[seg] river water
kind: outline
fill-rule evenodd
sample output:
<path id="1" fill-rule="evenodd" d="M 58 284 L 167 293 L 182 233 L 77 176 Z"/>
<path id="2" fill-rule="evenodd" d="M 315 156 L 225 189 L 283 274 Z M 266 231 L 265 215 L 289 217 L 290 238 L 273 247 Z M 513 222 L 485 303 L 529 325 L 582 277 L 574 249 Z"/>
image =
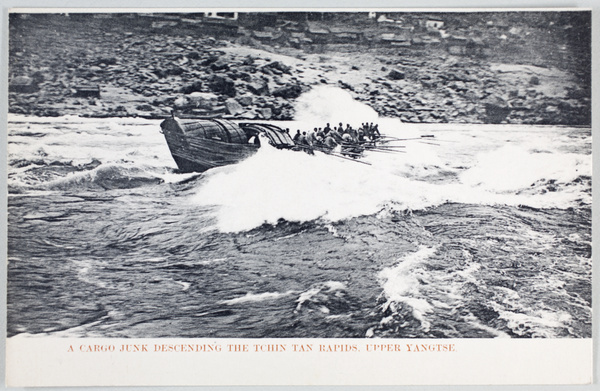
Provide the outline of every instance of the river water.
<path id="1" fill-rule="evenodd" d="M 8 336 L 155 337 L 383 337 L 396 338 L 591 337 L 591 128 L 508 125 L 404 124 L 392 119 L 380 119 L 358 103 L 351 115 L 377 121 L 386 135 L 413 140 L 389 142 L 401 153 L 369 152 L 360 163 L 321 154 L 312 155 L 263 147 L 257 154 L 240 163 L 199 174 L 178 174 L 156 120 L 133 119 L 45 118 L 10 115 L 8 129 Z M 280 124 L 291 128 L 321 126 L 341 113 L 320 113 L 323 105 L 314 105 L 294 122 Z"/>

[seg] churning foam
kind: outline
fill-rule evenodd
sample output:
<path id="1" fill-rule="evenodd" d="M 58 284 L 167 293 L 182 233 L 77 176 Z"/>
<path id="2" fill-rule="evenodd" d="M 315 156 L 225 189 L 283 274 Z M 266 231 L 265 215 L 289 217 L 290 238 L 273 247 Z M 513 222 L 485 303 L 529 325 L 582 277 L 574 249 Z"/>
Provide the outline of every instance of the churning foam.
<path id="1" fill-rule="evenodd" d="M 433 310 L 433 306 L 425 299 L 420 297 L 421 276 L 425 271 L 418 266 L 435 253 L 436 249 L 424 246 L 420 246 L 419 251 L 406 255 L 396 266 L 387 268 L 381 271 L 379 275 L 388 302 L 402 303 L 410 307 L 412 310 L 413 317 L 421 322 L 421 326 L 426 330 L 430 328 L 430 323 L 426 320 L 425 315 Z"/>
<path id="2" fill-rule="evenodd" d="M 251 302 L 260 302 L 269 300 L 273 300 L 290 295 L 295 292 L 289 291 L 285 293 L 277 292 L 250 293 L 249 291 L 246 295 L 232 299 L 223 301 L 221 302 L 222 304 L 233 305 Z"/>
<path id="3" fill-rule="evenodd" d="M 276 224 L 280 218 L 289 221 L 308 221 L 318 219 L 333 221 L 377 213 L 387 201 L 396 201 L 400 208 L 420 209 L 436 202 L 440 203 L 445 200 L 440 193 L 431 189 L 433 185 L 408 179 L 377 168 L 319 153 L 313 156 L 303 153 L 278 150 L 265 146 L 255 155 L 235 166 L 224 167 L 207 172 L 205 179 L 194 198 L 194 202 L 204 206 L 218 205 L 217 219 L 220 230 L 228 232 L 252 229 L 264 223 Z"/>
<path id="4" fill-rule="evenodd" d="M 464 184 L 472 186 L 480 186 L 488 190 L 500 192 L 505 191 L 514 191 L 528 188 L 537 181 L 541 179 L 551 179 L 564 183 L 571 182 L 579 176 L 591 174 L 591 160 L 589 156 L 569 153 L 531 151 L 532 150 L 523 146 L 508 145 L 490 152 L 479 154 L 475 165 L 461 175 L 461 179 Z"/>
<path id="5" fill-rule="evenodd" d="M 296 116 L 295 119 L 303 123 L 308 123 L 323 124 L 318 126 L 324 127 L 327 122 L 336 127 L 341 121 L 345 127 L 347 123 L 354 127 L 358 127 L 364 122 L 370 122 L 377 123 L 378 119 L 378 114 L 370 107 L 354 100 L 348 92 L 339 88 L 327 86 L 319 86 L 302 95 L 297 99 L 295 107 Z"/>
<path id="6" fill-rule="evenodd" d="M 159 120 L 117 118 L 83 118 L 68 116 L 52 118 L 9 115 L 8 135 L 10 140 L 8 147 L 8 159 L 22 159 L 36 161 L 43 160 L 47 162 L 63 162 L 75 165 L 88 163 L 94 159 L 104 163 L 129 161 L 150 166 L 160 166 L 175 167 L 164 138 L 160 133 Z"/>

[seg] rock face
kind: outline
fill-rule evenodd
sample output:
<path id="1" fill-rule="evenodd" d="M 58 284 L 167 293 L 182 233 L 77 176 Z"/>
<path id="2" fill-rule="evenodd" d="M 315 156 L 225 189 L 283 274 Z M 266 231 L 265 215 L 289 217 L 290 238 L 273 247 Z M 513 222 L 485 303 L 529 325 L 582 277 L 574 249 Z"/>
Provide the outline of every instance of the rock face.
<path id="1" fill-rule="evenodd" d="M 63 15 L 33 15 L 10 24 L 9 52 L 10 56 L 9 112 L 48 116 L 75 114 L 90 116 L 139 116 L 158 118 L 167 117 L 174 108 L 178 114 L 193 116 L 224 116 L 248 119 L 294 119 L 294 101 L 303 93 L 318 85 L 338 86 L 382 115 L 399 118 L 406 122 L 523 123 L 589 125 L 591 118 L 591 93 L 589 81 L 577 73 L 564 71 L 544 65 L 524 65 L 522 59 L 509 63 L 494 63 L 481 56 L 467 56 L 463 50 L 457 55 L 448 52 L 440 42 L 425 47 L 423 42 L 400 47 L 384 46 L 382 42 L 366 47 L 354 42 L 330 43 L 323 36 L 318 43 L 306 36 L 287 46 L 285 34 L 273 42 L 255 40 L 250 30 L 247 36 L 214 38 L 210 30 L 192 34 L 183 29 L 149 28 L 142 16 L 112 15 L 110 20 Z M 79 87 L 97 86 L 99 94 L 77 93 Z M 240 44 L 254 47 L 248 50 Z"/>

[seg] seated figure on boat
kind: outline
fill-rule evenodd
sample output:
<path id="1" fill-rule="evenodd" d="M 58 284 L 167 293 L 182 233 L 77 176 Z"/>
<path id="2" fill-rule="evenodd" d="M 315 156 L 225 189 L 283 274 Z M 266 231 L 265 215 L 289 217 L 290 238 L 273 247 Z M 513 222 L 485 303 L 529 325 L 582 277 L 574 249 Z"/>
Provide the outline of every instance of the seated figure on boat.
<path id="1" fill-rule="evenodd" d="M 369 147 L 367 144 L 374 144 L 375 140 L 381 137 L 378 126 L 371 123 L 365 122 L 361 124 L 360 128 L 356 129 L 349 124 L 344 128 L 342 123 L 340 122 L 338 127 L 331 128 L 328 122 L 324 128 L 314 128 L 309 132 L 297 130 L 294 140 L 297 149 L 302 150 L 310 154 L 315 153 L 312 151 L 316 150 L 328 153 L 333 152 L 336 147 L 341 146 L 341 153 L 352 158 L 357 158 L 361 156 L 365 149 Z"/>

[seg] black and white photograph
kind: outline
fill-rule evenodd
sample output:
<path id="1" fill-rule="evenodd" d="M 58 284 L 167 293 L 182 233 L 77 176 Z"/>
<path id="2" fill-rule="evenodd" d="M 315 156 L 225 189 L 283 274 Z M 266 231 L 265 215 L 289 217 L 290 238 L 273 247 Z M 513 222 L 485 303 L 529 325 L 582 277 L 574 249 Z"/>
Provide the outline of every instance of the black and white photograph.
<path id="1" fill-rule="evenodd" d="M 8 124 L 7 131 L 8 189 L 7 340 L 42 338 L 259 339 L 330 339 L 329 350 L 358 351 L 353 341 L 429 340 L 443 347 L 448 339 L 592 339 L 592 38 L 590 10 L 449 10 L 442 11 L 365 10 L 237 10 L 63 11 L 19 9 L 9 14 Z"/>

